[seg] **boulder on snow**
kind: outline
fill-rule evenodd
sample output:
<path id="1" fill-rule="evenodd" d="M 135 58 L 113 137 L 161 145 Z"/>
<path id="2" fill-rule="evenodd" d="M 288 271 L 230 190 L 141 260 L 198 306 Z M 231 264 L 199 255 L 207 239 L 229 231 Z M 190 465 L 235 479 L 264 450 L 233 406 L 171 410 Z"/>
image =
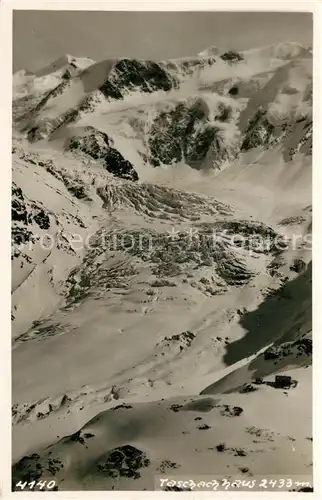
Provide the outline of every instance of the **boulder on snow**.
<path id="1" fill-rule="evenodd" d="M 299 273 L 303 271 L 305 269 L 306 265 L 304 261 L 302 259 L 296 258 L 290 266 L 290 270 L 295 271 L 293 272 Z"/>

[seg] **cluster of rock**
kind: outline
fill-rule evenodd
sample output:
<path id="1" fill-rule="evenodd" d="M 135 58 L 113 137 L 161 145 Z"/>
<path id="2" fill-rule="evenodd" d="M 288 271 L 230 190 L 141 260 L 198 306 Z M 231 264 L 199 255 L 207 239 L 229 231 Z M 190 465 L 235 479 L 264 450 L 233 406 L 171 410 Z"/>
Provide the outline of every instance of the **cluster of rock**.
<path id="1" fill-rule="evenodd" d="M 139 179 L 138 174 L 133 165 L 127 160 L 126 160 L 118 150 L 112 146 L 112 142 L 104 132 L 98 130 L 93 127 L 86 127 L 81 135 L 75 135 L 70 138 L 67 145 L 67 149 L 71 151 L 81 151 L 95 160 L 103 160 L 106 170 L 118 177 L 129 180 L 136 181 Z"/>

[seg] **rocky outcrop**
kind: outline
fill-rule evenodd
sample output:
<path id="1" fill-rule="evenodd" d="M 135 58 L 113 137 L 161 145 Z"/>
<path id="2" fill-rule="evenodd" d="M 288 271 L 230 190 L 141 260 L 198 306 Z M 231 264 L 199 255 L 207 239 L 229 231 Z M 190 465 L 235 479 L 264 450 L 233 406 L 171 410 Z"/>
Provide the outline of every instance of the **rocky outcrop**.
<path id="1" fill-rule="evenodd" d="M 210 153 L 212 165 L 221 163 L 231 154 L 228 146 L 223 139 L 219 125 L 221 122 L 225 122 L 229 120 L 232 112 L 231 108 L 223 103 L 219 104 L 217 114 L 210 120 L 210 111 L 207 104 L 204 99 L 198 98 L 189 102 L 185 101 L 179 103 L 169 110 L 161 111 L 154 121 L 150 131 L 148 143 L 149 149 L 149 160 L 153 166 L 158 166 L 164 164 L 168 165 L 182 161 L 195 168 L 201 168 L 204 161 Z"/>
<path id="2" fill-rule="evenodd" d="M 286 129 L 286 137 L 283 146 L 283 157 L 286 162 L 292 160 L 295 154 L 298 153 L 308 156 L 312 156 L 313 126 L 312 117 L 305 118 L 300 118 L 293 124 L 288 125 Z"/>
<path id="3" fill-rule="evenodd" d="M 308 156 L 312 155 L 312 134 L 313 126 L 311 118 L 300 118 L 295 121 L 291 120 L 286 120 L 278 124 L 273 124 L 266 110 L 260 107 L 249 120 L 244 132 L 243 141 L 241 145 L 241 151 L 246 152 L 257 147 L 268 148 L 281 143 L 283 147 L 283 155 L 284 161 L 288 162 L 294 157 L 295 153 L 300 153 Z"/>
<path id="4" fill-rule="evenodd" d="M 207 57 L 197 58 L 191 58 L 183 59 L 178 62 L 178 65 L 183 74 L 187 75 L 191 75 L 192 74 L 196 71 L 200 70 L 206 67 L 210 67 L 214 65 L 216 61 L 215 57 L 211 56 Z"/>
<path id="5" fill-rule="evenodd" d="M 19 491 L 20 488 L 17 486 L 20 480 L 21 483 L 27 482 L 38 481 L 42 476 L 44 469 L 43 465 L 40 460 L 40 456 L 35 453 L 31 455 L 23 457 L 18 463 L 13 466 L 12 473 L 12 491 Z"/>
<path id="6" fill-rule="evenodd" d="M 261 146 L 267 147 L 272 139 L 274 131 L 274 127 L 269 121 L 267 117 L 267 111 L 261 108 L 259 108 L 254 115 L 249 121 L 247 127 L 245 131 L 244 138 L 241 147 L 241 151 L 247 151 L 254 148 Z"/>
<path id="7" fill-rule="evenodd" d="M 67 149 L 73 151 L 80 151 L 86 154 L 96 160 L 103 160 L 106 168 L 109 172 L 118 177 L 129 180 L 136 181 L 140 178 L 139 177 L 133 165 L 121 155 L 119 151 L 113 147 L 109 138 L 105 133 L 98 130 L 93 127 L 87 127 L 84 131 L 84 135 L 74 136 L 68 140 Z"/>
<path id="8" fill-rule="evenodd" d="M 24 197 L 21 188 L 17 186 L 13 183 L 12 188 L 12 195 L 11 212 L 12 222 L 22 222 L 26 224 L 28 223 L 27 212 L 26 207 L 24 201 Z"/>
<path id="9" fill-rule="evenodd" d="M 27 137 L 30 142 L 35 142 L 39 140 L 46 139 L 56 132 L 62 127 L 75 122 L 88 113 L 93 113 L 97 107 L 105 98 L 103 94 L 99 91 L 96 91 L 89 94 L 83 99 L 80 102 L 76 107 L 67 109 L 66 111 L 53 118 L 46 118 L 38 120 L 35 122 L 28 122 L 22 130 L 27 133 Z M 42 108 L 40 107 L 41 101 L 36 109 L 33 112 L 33 120 L 37 117 Z M 61 89 L 60 93 L 62 93 L 65 88 L 63 83 L 56 88 L 51 92 L 57 92 L 58 87 Z M 48 101 L 46 96 L 43 100 L 43 105 Z M 65 85 L 69 85 L 67 81 Z"/>
<path id="10" fill-rule="evenodd" d="M 12 225 L 12 259 L 21 253 L 17 249 L 22 245 L 35 240 L 35 230 L 39 229 L 46 230 L 50 228 L 50 214 L 46 212 L 45 207 L 42 206 L 40 202 L 34 202 L 25 197 L 20 186 L 19 188 L 14 182 L 12 185 L 11 211 Z"/>
<path id="11" fill-rule="evenodd" d="M 229 50 L 220 55 L 220 57 L 222 60 L 235 63 L 244 60 L 244 56 L 234 50 Z"/>
<path id="12" fill-rule="evenodd" d="M 151 92 L 161 90 L 166 92 L 178 86 L 178 80 L 166 70 L 162 63 L 158 63 L 153 61 L 141 61 L 134 59 L 125 59 L 118 60 L 106 80 L 99 90 L 103 93 L 105 97 L 115 99 L 122 99 L 127 92 L 134 90 L 145 92 Z"/>
<path id="13" fill-rule="evenodd" d="M 150 461 L 144 452 L 130 445 L 124 445 L 108 452 L 106 456 L 101 458 L 97 465 L 98 472 L 106 477 L 114 478 L 116 479 L 122 477 L 137 479 L 141 476 L 139 470 L 147 467 L 150 465 Z"/>

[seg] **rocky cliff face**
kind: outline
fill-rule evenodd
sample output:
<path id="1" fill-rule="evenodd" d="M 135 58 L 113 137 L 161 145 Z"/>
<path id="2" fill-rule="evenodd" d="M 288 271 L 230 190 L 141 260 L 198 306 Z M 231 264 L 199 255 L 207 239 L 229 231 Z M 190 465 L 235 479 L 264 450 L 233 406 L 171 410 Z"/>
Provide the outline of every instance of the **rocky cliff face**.
<path id="1" fill-rule="evenodd" d="M 243 141 L 241 145 L 241 151 L 247 151 L 260 146 L 267 147 L 272 139 L 274 135 L 274 127 L 267 118 L 267 112 L 263 109 L 259 108 L 256 112 L 254 116 L 250 119 L 246 128 Z"/>
<path id="2" fill-rule="evenodd" d="M 177 103 L 171 110 L 161 111 L 156 117 L 150 130 L 148 143 L 149 147 L 149 160 L 154 167 L 163 164 L 171 165 L 181 161 L 199 170 L 204 164 L 204 160 L 211 154 L 211 165 L 219 165 L 231 155 L 230 146 L 225 141 L 223 131 L 219 124 L 231 120 L 232 109 L 229 105 L 220 103 L 213 116 L 206 101 L 200 97 Z"/>
<path id="3" fill-rule="evenodd" d="M 122 156 L 120 152 L 111 145 L 111 141 L 106 134 L 92 127 L 86 127 L 81 136 L 73 135 L 67 142 L 67 149 L 71 151 L 82 152 L 96 160 L 103 160 L 106 170 L 118 177 L 130 180 L 137 181 L 139 177 L 135 169 L 131 163 Z"/>
<path id="4" fill-rule="evenodd" d="M 173 76 L 164 68 L 162 64 L 151 61 L 140 61 L 133 59 L 120 59 L 114 66 L 107 79 L 99 89 L 107 98 L 118 99 L 122 99 L 125 94 L 132 90 L 144 92 L 152 92 L 160 90 L 167 92 L 178 86 L 178 79 Z"/>

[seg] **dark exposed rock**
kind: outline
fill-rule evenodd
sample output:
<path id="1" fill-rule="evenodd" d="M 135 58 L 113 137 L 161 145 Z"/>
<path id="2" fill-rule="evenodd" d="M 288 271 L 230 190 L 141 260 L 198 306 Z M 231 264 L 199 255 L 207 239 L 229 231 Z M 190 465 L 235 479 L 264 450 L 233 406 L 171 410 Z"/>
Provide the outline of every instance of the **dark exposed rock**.
<path id="1" fill-rule="evenodd" d="M 87 194 L 85 190 L 85 186 L 80 184 L 75 184 L 69 184 L 67 187 L 68 191 L 74 196 L 78 199 L 86 201 L 90 201 L 90 199 Z"/>
<path id="2" fill-rule="evenodd" d="M 46 105 L 50 99 L 54 98 L 62 94 L 67 87 L 69 87 L 70 83 L 69 81 L 63 81 L 55 87 L 47 92 L 46 93 L 42 99 L 36 107 L 34 111 L 36 113 Z"/>
<path id="3" fill-rule="evenodd" d="M 247 456 L 247 453 L 241 448 L 232 448 L 231 450 L 234 454 L 236 456 Z"/>
<path id="4" fill-rule="evenodd" d="M 160 90 L 169 91 L 172 87 L 172 81 L 167 73 L 158 63 L 151 61 L 141 62 L 136 60 L 124 59 L 115 64 L 114 71 L 117 75 L 115 79 L 118 87 L 138 87 L 145 92 L 150 92 L 154 90 Z"/>
<path id="5" fill-rule="evenodd" d="M 47 104 L 49 100 L 54 98 L 63 93 L 64 91 L 70 84 L 68 80 L 64 79 L 62 82 L 52 89 L 42 94 L 40 98 L 38 98 L 36 106 L 31 107 L 19 118 L 28 120 L 23 129 L 24 132 L 29 132 L 28 137 L 29 140 L 33 140 L 35 137 L 35 132 L 37 127 L 30 128 L 30 123 L 28 118 L 32 117 L 33 119 L 37 117 L 42 108 Z"/>
<path id="6" fill-rule="evenodd" d="M 70 436 L 69 435 L 69 440 L 80 443 L 81 444 L 85 444 L 85 440 L 84 439 L 81 435 L 81 431 L 78 431 Z"/>
<path id="7" fill-rule="evenodd" d="M 12 202 L 11 207 L 12 221 L 21 222 L 27 223 L 27 212 L 25 206 L 23 202 L 17 199 L 13 199 Z"/>
<path id="8" fill-rule="evenodd" d="M 214 65 L 216 61 L 215 57 L 211 56 L 207 57 L 201 58 L 200 57 L 196 58 L 183 59 L 178 63 L 182 72 L 185 74 L 191 74 L 195 71 L 199 69 L 201 69 L 205 67 L 210 66 L 210 67 Z"/>
<path id="9" fill-rule="evenodd" d="M 240 262 L 235 258 L 231 259 L 227 258 L 218 263 L 217 270 L 218 275 L 225 280 L 226 283 L 232 285 L 241 285 L 249 282 L 253 275 L 247 268 L 244 264 Z"/>
<path id="10" fill-rule="evenodd" d="M 63 74 L 62 75 L 62 79 L 65 80 L 70 80 L 68 79 L 72 78 L 72 72 L 71 70 L 67 68 Z"/>
<path id="11" fill-rule="evenodd" d="M 277 224 L 281 225 L 290 226 L 300 224 L 306 221 L 305 217 L 301 216 L 292 216 L 283 219 Z"/>
<path id="12" fill-rule="evenodd" d="M 64 394 L 61 400 L 61 406 L 63 406 L 73 400 L 70 399 L 72 398 L 70 398 L 65 394 Z"/>
<path id="13" fill-rule="evenodd" d="M 176 463 L 169 460 L 163 460 L 160 465 L 157 469 L 157 471 L 162 473 L 163 475 L 169 469 L 173 469 L 181 467 L 180 466 L 180 465 Z"/>
<path id="14" fill-rule="evenodd" d="M 175 412 L 179 412 L 180 410 L 183 406 L 183 405 L 176 404 L 172 404 L 170 407 L 170 411 L 171 410 Z"/>
<path id="15" fill-rule="evenodd" d="M 11 231 L 11 236 L 12 244 L 15 246 L 23 245 L 30 241 L 34 241 L 34 237 L 33 232 L 25 228 L 21 228 L 17 227 L 19 228 L 12 228 Z"/>
<path id="16" fill-rule="evenodd" d="M 239 467 L 240 472 L 244 474 L 248 474 L 250 471 L 251 470 L 247 467 Z"/>
<path id="17" fill-rule="evenodd" d="M 110 140 L 106 134 L 98 130 L 91 126 L 84 128 L 84 134 L 80 135 L 74 136 L 68 141 L 68 150 L 78 150 L 90 156 L 95 160 L 104 159 L 109 150 L 110 146 Z"/>
<path id="18" fill-rule="evenodd" d="M 40 460 L 40 456 L 35 453 L 29 456 L 25 456 L 15 464 L 12 468 L 12 491 L 19 491 L 19 488 L 16 486 L 19 481 L 23 483 L 26 482 L 37 481 L 41 478 L 44 471 L 44 467 Z"/>
<path id="19" fill-rule="evenodd" d="M 128 405 L 124 403 L 119 405 L 118 405 L 112 408 L 112 412 L 113 411 L 120 409 L 129 409 L 134 408 L 130 405 Z"/>
<path id="20" fill-rule="evenodd" d="M 68 80 L 75 76 L 77 72 L 77 65 L 73 62 L 71 62 L 66 69 L 62 75 L 62 79 L 64 80 Z"/>
<path id="21" fill-rule="evenodd" d="M 123 97 L 122 93 L 120 91 L 117 87 L 117 86 L 112 83 L 108 80 L 106 80 L 103 85 L 99 89 L 105 97 L 110 98 L 108 97 L 115 99 L 122 99 Z"/>
<path id="22" fill-rule="evenodd" d="M 295 341 L 293 345 L 297 347 L 298 351 L 303 352 L 307 355 L 312 355 L 312 339 L 310 338 L 305 338 Z"/>
<path id="23" fill-rule="evenodd" d="M 229 95 L 234 96 L 238 95 L 239 91 L 239 90 L 238 86 L 233 86 L 233 88 L 232 86 L 228 92 Z"/>
<path id="24" fill-rule="evenodd" d="M 27 210 L 25 205 L 24 198 L 21 188 L 17 187 L 14 183 L 12 186 L 12 196 L 11 211 L 12 221 L 21 222 L 27 224 L 28 222 L 27 214 Z"/>
<path id="25" fill-rule="evenodd" d="M 296 358 L 303 356 L 312 356 L 312 339 L 305 337 L 306 338 L 299 339 L 295 341 L 289 342 L 285 342 L 277 345 L 273 345 L 266 350 L 263 355 L 265 360 L 280 360 L 286 357 L 295 354 Z"/>
<path id="26" fill-rule="evenodd" d="M 307 155 L 312 155 L 313 143 L 313 124 L 312 120 L 305 125 L 304 129 L 304 133 L 299 143 L 299 151 Z"/>
<path id="27" fill-rule="evenodd" d="M 162 343 L 170 347 L 173 343 L 177 342 L 181 344 L 181 347 L 190 347 L 193 340 L 194 340 L 195 336 L 192 332 L 188 331 L 177 334 L 176 334 L 171 337 L 165 337 Z"/>
<path id="28" fill-rule="evenodd" d="M 299 273 L 301 272 L 306 268 L 306 264 L 305 263 L 302 259 L 296 258 L 293 262 L 290 267 L 290 270 L 295 271 L 293 272 Z"/>
<path id="29" fill-rule="evenodd" d="M 50 219 L 43 209 L 40 209 L 36 214 L 32 216 L 33 219 L 38 225 L 41 229 L 48 229 L 50 226 Z"/>
<path id="30" fill-rule="evenodd" d="M 228 104 L 220 103 L 217 110 L 217 113 L 214 118 L 219 121 L 221 122 L 225 122 L 229 121 L 232 117 L 232 109 Z"/>
<path id="31" fill-rule="evenodd" d="M 257 390 L 259 390 L 251 384 L 245 384 L 240 388 L 239 392 L 242 393 L 246 393 L 253 392 Z"/>
<path id="32" fill-rule="evenodd" d="M 133 166 L 129 161 L 124 159 L 122 155 L 114 148 L 111 148 L 105 158 L 106 169 L 110 172 L 119 177 L 134 181 L 138 181 L 139 177 L 136 171 Z"/>
<path id="33" fill-rule="evenodd" d="M 79 115 L 79 111 L 77 107 L 75 108 L 69 109 L 64 113 L 55 118 L 46 118 L 41 120 L 38 125 L 32 126 L 28 131 L 27 137 L 30 142 L 36 142 L 40 140 L 46 139 L 57 130 L 64 125 L 73 122 Z"/>
<path id="34" fill-rule="evenodd" d="M 111 141 L 105 133 L 98 130 L 93 127 L 87 127 L 84 131 L 84 135 L 74 136 L 68 141 L 68 149 L 74 151 L 81 151 L 96 160 L 103 160 L 108 171 L 121 178 L 135 181 L 139 178 L 137 173 L 132 164 L 127 160 L 111 145 Z"/>
<path id="35" fill-rule="evenodd" d="M 59 472 L 64 466 L 60 459 L 53 459 L 49 458 L 48 461 L 47 468 L 46 470 L 50 472 L 54 477 L 58 471 Z"/>
<path id="36" fill-rule="evenodd" d="M 286 127 L 286 138 L 283 151 L 283 157 L 285 161 L 289 161 L 293 158 L 296 153 L 299 153 L 307 156 L 312 155 L 313 125 L 312 118 L 306 117 L 301 117 L 295 123 L 289 123 Z M 294 133 L 296 136 L 296 141 L 294 141 Z M 312 101 L 309 105 L 312 106 Z"/>
<path id="37" fill-rule="evenodd" d="M 179 103 L 174 110 L 170 110 L 169 112 L 163 111 L 156 118 L 151 129 L 149 137 L 150 159 L 153 166 L 158 166 L 162 163 L 166 164 L 170 164 L 181 161 L 184 155 L 184 143 L 189 131 L 193 124 L 193 118 L 189 119 L 189 115 L 184 104 Z"/>
<path id="38" fill-rule="evenodd" d="M 203 130 L 201 130 L 192 137 L 190 141 L 186 138 L 185 152 L 186 162 L 192 166 L 201 162 L 206 156 L 216 136 L 220 130 L 209 123 L 204 126 Z M 220 141 L 216 145 L 220 151 Z"/>
<path id="39" fill-rule="evenodd" d="M 233 50 L 229 50 L 221 55 L 220 56 L 221 59 L 225 61 L 235 62 L 239 62 L 243 60 L 244 58 L 244 56 Z"/>
<path id="40" fill-rule="evenodd" d="M 153 282 L 151 283 L 151 287 L 157 288 L 164 287 L 173 287 L 177 286 L 176 283 L 170 280 L 163 278 L 165 279 L 157 279 Z"/>
<path id="41" fill-rule="evenodd" d="M 101 457 L 97 464 L 98 471 L 105 476 L 112 478 L 124 477 L 136 479 L 140 477 L 139 469 L 147 467 L 150 465 L 150 461 L 144 452 L 130 445 L 125 445 L 109 451 L 105 456 Z"/>
<path id="42" fill-rule="evenodd" d="M 244 139 L 241 146 L 241 151 L 247 151 L 253 148 L 260 146 L 266 147 L 269 143 L 271 139 L 274 132 L 274 126 L 268 121 L 267 116 L 267 111 L 260 107 L 249 121 L 246 129 Z"/>
<path id="43" fill-rule="evenodd" d="M 99 89 L 107 98 L 120 99 L 129 91 L 134 90 L 138 90 L 144 92 L 151 92 L 159 90 L 168 91 L 177 86 L 177 80 L 164 68 L 162 64 L 152 61 L 141 61 L 133 59 L 127 59 L 125 58 L 118 61 L 114 66 L 107 79 Z"/>
<path id="44" fill-rule="evenodd" d="M 269 349 L 267 349 L 264 353 L 264 358 L 265 360 L 269 360 L 278 359 L 279 358 L 279 354 L 273 350 Z"/>
<path id="45" fill-rule="evenodd" d="M 274 252 L 278 253 L 279 250 L 287 246 L 287 241 L 273 229 L 265 224 L 257 221 L 241 220 L 229 220 L 216 222 L 215 224 L 203 223 L 198 226 L 207 233 L 224 231 L 228 241 L 231 235 L 234 239 L 234 245 L 237 246 L 238 242 L 235 236 L 240 236 L 240 240 L 243 244 L 243 248 L 256 252 L 261 252 L 265 253 Z"/>
<path id="46" fill-rule="evenodd" d="M 206 157 L 210 148 L 214 157 L 219 163 L 227 158 L 228 153 L 222 141 L 218 127 L 209 121 L 209 110 L 207 105 L 204 100 L 199 98 L 191 104 L 184 102 L 180 102 L 173 109 L 160 112 L 154 121 L 149 136 L 149 160 L 153 166 L 158 166 L 162 164 L 171 164 L 182 161 L 195 168 L 199 168 L 200 164 Z M 219 107 L 217 121 L 227 121 L 230 117 L 231 109 L 223 104 Z"/>
<path id="47" fill-rule="evenodd" d="M 37 125 L 31 126 L 37 116 L 38 116 L 40 112 L 47 104 L 50 100 L 55 98 L 60 95 L 69 87 L 70 83 L 70 78 L 64 78 L 62 82 L 54 88 L 45 93 L 34 108 L 30 110 L 30 114 L 32 119 L 32 123 L 28 117 L 28 113 L 24 118 L 28 119 L 22 131 L 27 133 L 28 141 L 33 142 L 46 138 L 52 131 L 55 127 L 54 122 L 49 121 L 42 121 Z"/>
<path id="48" fill-rule="evenodd" d="M 219 407 L 221 408 L 220 413 L 223 416 L 231 417 L 240 416 L 244 410 L 240 407 L 232 407 L 228 405 L 224 405 Z"/>

